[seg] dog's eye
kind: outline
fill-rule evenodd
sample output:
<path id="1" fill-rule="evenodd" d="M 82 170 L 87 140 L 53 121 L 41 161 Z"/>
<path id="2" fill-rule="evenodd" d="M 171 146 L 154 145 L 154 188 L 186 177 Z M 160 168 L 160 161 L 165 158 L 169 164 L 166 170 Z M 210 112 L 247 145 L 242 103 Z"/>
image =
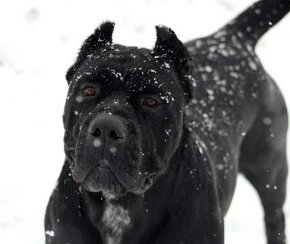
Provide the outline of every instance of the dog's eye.
<path id="1" fill-rule="evenodd" d="M 144 98 L 143 105 L 150 108 L 154 108 L 154 107 L 158 106 L 158 102 L 152 98 L 149 97 L 145 99 Z"/>
<path id="2" fill-rule="evenodd" d="M 92 87 L 88 87 L 82 90 L 84 95 L 87 96 L 94 96 L 96 94 L 96 90 Z"/>

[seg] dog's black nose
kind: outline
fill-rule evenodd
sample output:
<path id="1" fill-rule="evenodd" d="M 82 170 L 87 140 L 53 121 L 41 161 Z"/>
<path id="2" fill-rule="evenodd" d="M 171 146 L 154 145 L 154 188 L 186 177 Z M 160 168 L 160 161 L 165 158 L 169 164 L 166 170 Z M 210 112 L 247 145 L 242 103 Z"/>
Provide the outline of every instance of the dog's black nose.
<path id="1" fill-rule="evenodd" d="M 111 143 L 117 141 L 122 141 L 125 139 L 126 135 L 126 129 L 123 122 L 122 118 L 120 116 L 107 114 L 102 114 L 104 115 L 100 115 L 93 120 L 90 126 L 89 131 L 90 134 L 93 138 L 98 139 L 102 142 L 107 143 Z"/>

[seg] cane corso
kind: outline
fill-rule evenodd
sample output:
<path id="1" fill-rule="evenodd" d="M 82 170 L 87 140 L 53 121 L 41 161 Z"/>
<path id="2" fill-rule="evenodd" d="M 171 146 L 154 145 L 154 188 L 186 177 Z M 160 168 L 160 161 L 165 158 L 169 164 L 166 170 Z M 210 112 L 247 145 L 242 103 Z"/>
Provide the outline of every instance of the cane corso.
<path id="1" fill-rule="evenodd" d="M 131 244 L 135 243 L 160 244 L 224 244 L 224 217 L 230 205 L 235 188 L 238 171 L 242 173 L 255 187 L 261 199 L 265 214 L 265 221 L 268 244 L 285 244 L 283 204 L 285 199 L 287 170 L 286 151 L 287 112 L 282 95 L 272 79 L 265 71 L 254 51 L 259 38 L 289 11 L 290 5 L 288 0 L 263 0 L 256 3 L 220 30 L 209 36 L 182 44 L 171 29 L 161 26 L 156 27 L 157 39 L 153 49 L 130 47 L 112 43 L 113 23 L 105 22 L 87 38 L 81 48 L 76 61 L 68 71 L 66 76 L 69 86 L 63 118 L 65 131 L 64 139 L 66 159 L 56 187 L 53 192 L 47 208 L 45 224 L 46 243 L 59 244 Z"/>

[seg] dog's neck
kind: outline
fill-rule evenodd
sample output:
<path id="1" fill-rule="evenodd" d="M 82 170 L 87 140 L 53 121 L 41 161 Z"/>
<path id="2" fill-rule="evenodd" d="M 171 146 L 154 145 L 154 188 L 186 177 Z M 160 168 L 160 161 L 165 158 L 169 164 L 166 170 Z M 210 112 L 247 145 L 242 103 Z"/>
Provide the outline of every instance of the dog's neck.
<path id="1" fill-rule="evenodd" d="M 93 204 L 89 204 L 89 206 L 96 206 L 94 208 L 90 207 L 89 212 L 90 212 L 89 216 L 93 216 L 93 222 L 98 219 L 96 226 L 101 230 L 103 238 L 107 244 L 115 243 L 116 244 L 120 243 L 126 235 L 126 232 L 139 232 L 133 227 L 135 226 L 152 227 L 150 223 L 158 223 L 163 226 L 166 222 L 168 211 L 170 204 L 167 200 L 172 197 L 175 190 L 175 183 L 177 180 L 179 169 L 182 165 L 183 156 L 188 154 L 183 151 L 187 150 L 188 138 L 188 133 L 183 133 L 179 146 L 169 162 L 168 170 L 158 178 L 154 185 L 146 192 L 142 195 L 136 195 L 132 193 L 127 193 L 125 196 L 119 197 L 109 194 L 103 193 L 85 193 L 85 198 Z"/>

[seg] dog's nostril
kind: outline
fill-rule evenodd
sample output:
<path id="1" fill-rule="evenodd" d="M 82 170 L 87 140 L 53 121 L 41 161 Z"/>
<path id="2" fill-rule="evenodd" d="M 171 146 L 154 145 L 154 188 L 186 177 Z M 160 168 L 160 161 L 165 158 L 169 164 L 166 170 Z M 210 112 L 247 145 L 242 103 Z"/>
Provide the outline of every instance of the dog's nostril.
<path id="1" fill-rule="evenodd" d="M 96 128 L 92 133 L 91 131 L 91 135 L 95 137 L 100 137 L 101 135 L 102 134 L 100 129 L 98 128 Z"/>
<path id="2" fill-rule="evenodd" d="M 110 135 L 109 135 L 112 140 L 119 140 L 123 138 L 122 136 L 118 135 L 116 131 L 114 130 L 113 129 L 110 133 Z"/>

